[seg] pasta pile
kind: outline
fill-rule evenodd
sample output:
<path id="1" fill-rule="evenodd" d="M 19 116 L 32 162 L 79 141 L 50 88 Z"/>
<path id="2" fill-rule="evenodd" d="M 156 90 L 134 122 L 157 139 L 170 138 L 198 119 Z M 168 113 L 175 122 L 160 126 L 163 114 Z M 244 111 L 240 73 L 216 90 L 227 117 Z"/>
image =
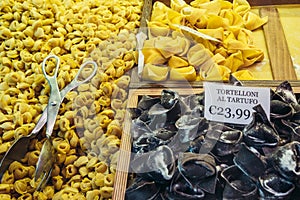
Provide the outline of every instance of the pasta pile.
<path id="1" fill-rule="evenodd" d="M 264 54 L 262 50 L 254 46 L 252 32 L 260 27 L 268 21 L 267 17 L 261 18 L 257 15 L 251 12 L 249 3 L 245 0 L 234 0 L 232 3 L 225 0 L 195 0 L 188 4 L 181 0 L 170 0 L 170 8 L 158 1 L 154 3 L 152 12 L 151 19 L 148 23 L 149 32 L 149 39 L 145 41 L 143 52 L 145 55 L 145 66 L 143 74 L 143 79 L 150 80 L 162 81 L 168 78 L 172 80 L 187 80 L 191 81 L 200 80 L 228 80 L 230 72 L 239 79 L 248 80 L 255 79 L 247 68 L 255 63 L 263 60 Z M 216 41 L 205 39 L 200 33 L 210 36 L 218 40 Z M 162 75 L 159 75 L 158 71 L 163 71 Z"/>
<path id="2" fill-rule="evenodd" d="M 76 90 L 69 92 L 61 105 L 54 129 L 53 138 L 53 144 L 56 151 L 56 162 L 48 185 L 41 191 L 35 191 L 36 184 L 33 180 L 36 164 L 45 136 L 32 140 L 27 154 L 21 162 L 14 161 L 5 173 L 0 184 L 0 199 L 111 199 L 113 190 L 115 172 L 122 130 L 122 126 L 125 110 L 127 91 L 130 79 L 125 73 L 136 64 L 135 41 L 135 28 L 139 26 L 142 4 L 142 0 L 115 1 L 97 0 L 1 0 L 0 5 L 0 132 L 0 154 L 4 155 L 14 140 L 23 135 L 28 135 L 32 130 L 48 102 L 50 88 L 41 70 L 41 63 L 46 56 L 54 54 L 60 57 L 61 62 L 58 74 L 58 83 L 60 89 L 72 81 L 82 63 L 88 60 L 95 60 L 99 67 L 96 75 L 88 82 L 79 86 Z"/>

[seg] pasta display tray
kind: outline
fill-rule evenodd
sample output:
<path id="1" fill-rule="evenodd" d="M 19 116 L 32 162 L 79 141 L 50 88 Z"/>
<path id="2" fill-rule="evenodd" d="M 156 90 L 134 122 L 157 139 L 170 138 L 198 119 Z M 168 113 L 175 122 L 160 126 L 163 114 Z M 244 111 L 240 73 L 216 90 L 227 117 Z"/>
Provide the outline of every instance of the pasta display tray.
<path id="1" fill-rule="evenodd" d="M 242 195 L 249 199 L 267 198 L 281 195 L 285 199 L 291 199 L 299 194 L 299 188 L 297 184 L 300 174 L 296 168 L 287 166 L 298 166 L 299 162 L 293 159 L 299 156 L 299 123 L 298 119 L 299 107 L 298 103 L 300 88 L 295 87 L 291 90 L 289 82 L 283 82 L 277 87 L 272 87 L 270 121 L 260 105 L 254 107 L 252 122 L 246 125 L 226 124 L 204 120 L 202 113 L 203 109 L 204 90 L 200 88 L 171 88 L 131 89 L 129 95 L 127 112 L 122 140 L 120 155 L 117 168 L 115 187 L 113 199 L 134 199 L 141 195 L 148 198 L 169 199 L 174 197 L 189 198 L 196 197 L 217 199 L 238 197 Z M 284 185 L 284 189 L 273 187 L 273 185 Z M 295 163 L 291 165 L 284 161 Z M 245 185 L 241 185 L 242 181 Z"/>
<path id="2" fill-rule="evenodd" d="M 293 28 L 299 19 L 299 1 L 285 1 L 281 0 L 269 2 L 261 2 L 250 0 L 244 4 L 236 3 L 240 1 L 222 1 L 218 3 L 215 1 L 204 3 L 189 0 L 185 1 L 174 0 L 168 1 L 155 1 L 147 0 L 143 9 L 140 32 L 138 39 L 138 45 L 140 39 L 139 58 L 139 65 L 132 72 L 131 88 L 161 87 L 161 85 L 172 87 L 202 87 L 204 81 L 227 81 L 230 73 L 247 85 L 262 85 L 275 86 L 284 80 L 289 80 L 293 85 L 298 84 L 300 59 L 298 55 L 299 45 L 297 34 L 300 30 Z M 242 14 L 238 9 L 246 9 Z M 230 19 L 235 21 L 227 24 Z M 231 13 L 239 13 L 237 16 Z M 232 32 L 235 36 L 231 38 Z M 207 12 L 210 17 L 206 17 Z M 242 20 L 239 25 L 238 20 Z"/>

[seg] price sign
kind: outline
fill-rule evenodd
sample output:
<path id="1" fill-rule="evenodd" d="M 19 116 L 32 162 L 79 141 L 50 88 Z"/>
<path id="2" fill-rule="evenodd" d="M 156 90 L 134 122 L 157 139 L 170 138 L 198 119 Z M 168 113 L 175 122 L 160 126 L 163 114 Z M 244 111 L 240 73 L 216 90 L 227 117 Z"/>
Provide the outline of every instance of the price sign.
<path id="1" fill-rule="evenodd" d="M 252 118 L 253 107 L 256 105 L 261 104 L 266 113 L 269 118 L 270 114 L 270 89 L 268 88 L 247 87 L 241 86 L 236 86 L 210 82 L 204 82 L 205 96 L 205 110 L 204 117 L 209 120 L 227 123 L 240 124 L 248 124 L 251 122 Z"/>

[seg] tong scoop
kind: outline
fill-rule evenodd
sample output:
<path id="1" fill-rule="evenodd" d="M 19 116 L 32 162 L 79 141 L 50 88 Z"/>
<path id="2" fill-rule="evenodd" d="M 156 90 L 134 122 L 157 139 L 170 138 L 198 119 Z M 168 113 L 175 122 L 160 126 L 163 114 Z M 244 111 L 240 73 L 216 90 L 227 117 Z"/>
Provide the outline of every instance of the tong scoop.
<path id="1" fill-rule="evenodd" d="M 0 163 L 0 174 L 1 178 L 5 171 L 12 162 L 16 160 L 20 160 L 24 157 L 27 152 L 28 147 L 30 140 L 37 136 L 41 129 L 46 123 L 46 136 L 47 138 L 43 144 L 37 164 L 34 178 L 36 182 L 38 182 L 37 190 L 42 189 L 46 184 L 51 174 L 51 173 L 55 159 L 54 153 L 55 155 L 54 149 L 52 145 L 51 137 L 56 119 L 60 106 L 64 98 L 68 92 L 80 85 L 91 79 L 95 74 L 97 70 L 97 64 L 93 61 L 88 61 L 82 64 L 78 72 L 72 82 L 67 85 L 60 92 L 58 87 L 57 76 L 58 70 L 60 63 L 60 58 L 54 55 L 49 55 L 43 60 L 42 67 L 42 71 L 50 86 L 50 95 L 47 106 L 43 112 L 40 118 L 32 132 L 29 135 L 21 137 L 13 143 L 13 144 L 7 152 L 2 159 Z M 52 76 L 47 74 L 46 69 L 47 61 L 52 58 L 54 58 L 56 63 L 54 73 Z M 80 75 L 83 69 L 90 65 L 94 66 L 92 70 L 87 77 L 80 81 Z"/>

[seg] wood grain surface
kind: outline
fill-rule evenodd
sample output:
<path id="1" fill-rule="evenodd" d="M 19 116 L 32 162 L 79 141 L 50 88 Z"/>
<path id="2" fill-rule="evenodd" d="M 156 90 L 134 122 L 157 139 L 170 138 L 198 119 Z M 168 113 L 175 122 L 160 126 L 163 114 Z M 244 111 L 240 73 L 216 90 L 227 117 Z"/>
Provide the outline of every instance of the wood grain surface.
<path id="1" fill-rule="evenodd" d="M 297 79 L 295 71 L 292 60 L 290 55 L 289 50 L 285 36 L 282 26 L 277 8 L 273 7 L 263 7 L 259 9 L 261 17 L 268 16 L 268 23 L 263 26 L 265 36 L 265 40 L 267 45 L 269 57 L 273 74 L 274 80 L 295 80 Z"/>

